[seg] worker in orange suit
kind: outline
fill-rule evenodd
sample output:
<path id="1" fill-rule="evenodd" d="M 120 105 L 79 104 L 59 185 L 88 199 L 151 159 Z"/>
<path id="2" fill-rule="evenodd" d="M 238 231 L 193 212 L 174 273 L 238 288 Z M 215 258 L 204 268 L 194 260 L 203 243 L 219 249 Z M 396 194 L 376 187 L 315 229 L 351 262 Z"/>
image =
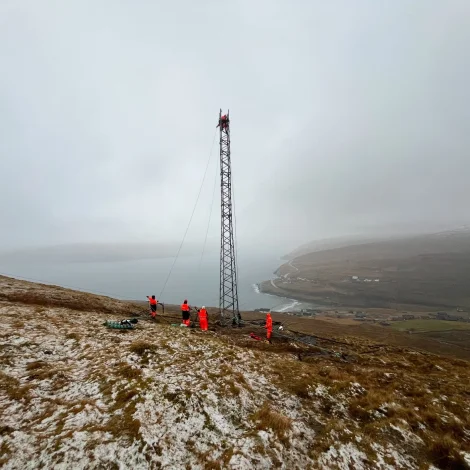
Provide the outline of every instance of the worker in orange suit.
<path id="1" fill-rule="evenodd" d="M 149 303 L 150 313 L 153 319 L 154 318 L 156 317 L 157 309 L 157 305 L 158 301 L 156 300 L 155 295 L 150 296 L 147 296 Z"/>
<path id="2" fill-rule="evenodd" d="M 188 328 L 190 325 L 190 307 L 187 300 L 184 300 L 183 304 L 181 305 L 182 317 L 182 324 L 186 325 Z"/>
<path id="3" fill-rule="evenodd" d="M 273 325 L 272 327 L 272 318 L 270 313 L 267 313 L 266 318 L 266 324 L 265 328 L 267 329 L 267 339 L 270 343 L 271 340 L 272 332 Z"/>
<path id="4" fill-rule="evenodd" d="M 219 121 L 219 123 L 217 127 L 219 127 L 219 126 L 223 129 L 227 129 L 228 127 L 229 120 L 227 115 L 222 115 Z"/>
<path id="5" fill-rule="evenodd" d="M 203 331 L 207 331 L 208 329 L 208 314 L 206 309 L 204 305 L 202 308 L 198 310 L 198 313 L 200 328 Z"/>

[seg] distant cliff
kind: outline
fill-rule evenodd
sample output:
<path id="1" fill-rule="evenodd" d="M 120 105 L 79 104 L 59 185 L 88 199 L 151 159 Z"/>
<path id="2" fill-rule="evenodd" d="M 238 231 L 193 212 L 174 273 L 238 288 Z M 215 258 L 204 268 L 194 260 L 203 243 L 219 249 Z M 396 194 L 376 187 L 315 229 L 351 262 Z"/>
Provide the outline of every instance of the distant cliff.
<path id="1" fill-rule="evenodd" d="M 278 279 L 271 282 L 261 283 L 260 288 L 264 292 L 306 301 L 329 304 L 358 306 L 383 307 L 400 304 L 436 307 L 470 307 L 470 293 L 467 288 L 470 281 L 470 233 L 467 229 L 391 240 L 364 243 L 319 250 L 298 256 L 281 266 L 276 272 Z M 328 245 L 323 240 L 316 247 Z M 298 253 L 306 249 L 306 245 L 299 248 Z"/>

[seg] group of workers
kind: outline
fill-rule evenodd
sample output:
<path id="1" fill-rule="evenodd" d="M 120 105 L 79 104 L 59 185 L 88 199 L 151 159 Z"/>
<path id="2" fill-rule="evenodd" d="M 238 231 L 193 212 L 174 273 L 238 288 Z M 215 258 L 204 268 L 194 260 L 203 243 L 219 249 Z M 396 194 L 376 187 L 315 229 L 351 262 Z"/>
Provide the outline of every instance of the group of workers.
<path id="1" fill-rule="evenodd" d="M 208 314 L 204 305 L 201 309 L 194 307 L 198 314 L 199 324 L 202 331 L 208 331 Z M 190 327 L 190 314 L 191 308 L 186 299 L 181 306 L 182 318 L 182 323 L 188 327 Z"/>
<path id="2" fill-rule="evenodd" d="M 198 313 L 200 329 L 203 331 L 208 331 L 208 314 L 204 305 L 201 309 L 194 307 L 194 308 Z M 190 317 L 191 308 L 186 299 L 181 306 L 182 320 L 182 324 L 189 327 L 191 322 Z M 164 305 L 159 302 L 154 295 L 147 297 L 149 304 L 149 312 L 152 318 L 156 318 L 157 312 L 157 305 Z"/>
<path id="3" fill-rule="evenodd" d="M 208 331 L 208 313 L 205 306 L 201 306 L 203 307 L 199 309 L 196 307 L 194 307 L 198 314 L 199 324 L 201 331 Z M 185 325 L 186 327 L 190 327 L 191 321 L 190 316 L 191 308 L 186 299 L 181 306 L 182 320 L 182 325 Z M 150 296 L 147 296 L 149 303 L 150 314 L 152 318 L 156 318 L 157 312 L 157 305 L 164 305 L 158 302 L 154 295 Z M 264 328 L 266 329 L 266 339 L 270 342 L 272 335 L 273 326 L 271 314 L 267 312 L 266 317 L 266 323 Z"/>

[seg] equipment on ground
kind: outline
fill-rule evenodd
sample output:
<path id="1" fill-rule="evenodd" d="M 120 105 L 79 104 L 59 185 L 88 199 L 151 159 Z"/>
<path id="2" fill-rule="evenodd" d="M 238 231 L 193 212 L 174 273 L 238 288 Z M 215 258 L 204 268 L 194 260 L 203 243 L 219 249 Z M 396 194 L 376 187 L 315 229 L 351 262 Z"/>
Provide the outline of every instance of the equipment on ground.
<path id="1" fill-rule="evenodd" d="M 252 332 L 248 335 L 253 339 L 258 341 L 262 341 L 262 338 L 261 337 L 256 335 Z"/>
<path id="2" fill-rule="evenodd" d="M 135 324 L 139 323 L 137 322 L 139 321 L 135 318 L 134 318 L 130 320 L 112 321 L 108 320 L 103 323 L 103 326 L 105 326 L 112 329 L 135 329 Z"/>

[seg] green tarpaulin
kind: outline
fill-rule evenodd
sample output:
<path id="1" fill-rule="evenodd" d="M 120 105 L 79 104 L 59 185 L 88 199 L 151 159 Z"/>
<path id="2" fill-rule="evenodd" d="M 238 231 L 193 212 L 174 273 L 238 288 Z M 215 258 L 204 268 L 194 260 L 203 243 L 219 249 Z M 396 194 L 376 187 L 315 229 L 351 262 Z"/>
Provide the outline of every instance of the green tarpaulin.
<path id="1" fill-rule="evenodd" d="M 133 329 L 135 328 L 133 324 L 125 323 L 123 324 L 119 321 L 106 321 L 103 325 L 109 328 L 118 329 Z"/>

